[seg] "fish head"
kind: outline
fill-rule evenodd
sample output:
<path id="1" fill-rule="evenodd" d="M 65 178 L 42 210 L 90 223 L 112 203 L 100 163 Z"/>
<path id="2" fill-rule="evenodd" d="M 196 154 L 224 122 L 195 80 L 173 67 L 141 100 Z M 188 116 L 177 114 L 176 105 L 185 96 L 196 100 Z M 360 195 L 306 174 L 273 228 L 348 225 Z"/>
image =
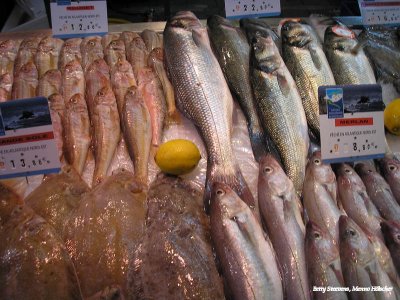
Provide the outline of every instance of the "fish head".
<path id="1" fill-rule="evenodd" d="M 283 62 L 280 56 L 279 51 L 274 42 L 271 36 L 265 37 L 259 36 L 254 39 L 252 43 L 253 56 L 253 65 L 257 68 L 267 73 L 272 73 L 281 67 Z"/>
<path id="2" fill-rule="evenodd" d="M 364 185 L 361 179 L 350 165 L 346 164 L 342 163 L 344 164 L 340 164 L 336 171 L 337 178 L 338 184 L 343 186 L 345 188 L 350 188 L 350 186 L 364 186 Z"/>
<path id="3" fill-rule="evenodd" d="M 48 52 L 52 51 L 56 47 L 54 39 L 51 37 L 45 37 L 45 38 L 41 40 L 38 46 L 37 50 L 40 51 L 44 52 Z"/>
<path id="4" fill-rule="evenodd" d="M 354 168 L 358 175 L 362 178 L 364 182 L 367 181 L 373 181 L 376 174 L 375 170 L 369 165 L 365 163 L 361 162 L 356 164 L 355 168 Z"/>
<path id="5" fill-rule="evenodd" d="M 385 157 L 385 158 L 379 160 L 379 164 L 380 170 L 385 178 L 400 178 L 400 162 L 397 161 L 397 160 Z"/>
<path id="6" fill-rule="evenodd" d="M 159 62 L 163 63 L 164 59 L 164 56 L 163 49 L 158 47 L 156 48 L 154 48 L 150 53 L 148 57 L 148 65 L 153 68 L 154 64 L 158 62 Z"/>
<path id="7" fill-rule="evenodd" d="M 324 39 L 324 45 L 325 49 L 337 52 L 348 53 L 352 53 L 352 51 L 358 44 L 354 33 L 349 29 L 343 25 L 337 25 L 333 26 L 330 26 L 326 29 Z"/>
<path id="8" fill-rule="evenodd" d="M 126 92 L 125 97 L 126 102 L 130 101 L 137 102 L 135 101 L 140 101 L 141 98 L 139 88 L 135 86 L 132 86 L 128 88 Z"/>
<path id="9" fill-rule="evenodd" d="M 232 23 L 231 21 L 225 18 L 218 15 L 213 15 L 207 19 L 207 23 L 208 27 L 212 30 L 216 29 L 222 26 L 223 27 L 228 29 L 232 29 L 236 30 L 236 28 Z"/>
<path id="10" fill-rule="evenodd" d="M 78 60 L 73 60 L 69 62 L 68 62 L 65 67 L 65 73 L 67 74 L 71 74 L 77 72 L 83 72 L 83 70 L 81 64 Z"/>
<path id="11" fill-rule="evenodd" d="M 87 105 L 85 100 L 84 95 L 80 94 L 81 93 L 76 93 L 68 100 L 67 101 L 65 105 L 68 110 L 72 109 L 75 111 L 87 111 Z"/>
<path id="12" fill-rule="evenodd" d="M 110 70 L 108 65 L 104 59 L 103 58 L 99 58 L 95 60 L 88 66 L 86 73 L 87 72 L 99 72 L 104 75 L 109 76 L 109 72 Z"/>
<path id="13" fill-rule="evenodd" d="M 59 94 L 58 93 L 54 93 L 48 97 L 49 105 L 50 103 L 50 108 L 55 111 L 62 110 L 66 109 L 65 108 L 65 103 L 63 97 Z"/>
<path id="14" fill-rule="evenodd" d="M 306 226 L 305 243 L 305 248 L 308 253 L 312 257 L 321 257 L 324 262 L 330 262 L 339 259 L 339 251 L 337 247 L 333 242 L 332 238 L 328 231 L 325 230 L 312 221 L 309 221 Z"/>
<path id="15" fill-rule="evenodd" d="M 275 32 L 273 31 L 271 27 L 261 20 L 250 18 L 252 19 L 246 18 L 244 18 L 240 20 L 240 27 L 244 29 L 246 33 L 249 42 L 252 42 L 254 38 L 259 37 L 257 36 L 267 37 L 269 36 L 275 41 L 279 40 L 279 38 Z"/>
<path id="16" fill-rule="evenodd" d="M 284 194 L 289 189 L 293 189 L 293 184 L 290 180 L 286 175 L 284 171 L 280 165 L 273 156 L 269 154 L 263 157 L 260 161 L 259 175 L 259 179 L 260 189 L 264 190 L 268 190 L 270 194 L 276 195 L 280 195 Z"/>
<path id="17" fill-rule="evenodd" d="M 31 39 L 26 39 L 21 42 L 19 49 L 22 50 L 34 50 L 36 53 L 37 47 L 38 45 L 41 40 L 40 38 L 29 38 Z"/>
<path id="18" fill-rule="evenodd" d="M 43 78 L 47 81 L 51 83 L 56 83 L 61 82 L 61 76 L 62 78 L 61 72 L 57 69 L 51 69 L 47 71 L 45 72 L 47 73 L 43 74 Z"/>
<path id="19" fill-rule="evenodd" d="M 307 46 L 311 42 L 317 40 L 316 35 L 311 27 L 302 21 L 298 22 L 290 19 L 282 24 L 281 33 L 282 40 L 287 44 L 294 47 L 303 48 Z"/>
<path id="20" fill-rule="evenodd" d="M 133 39 L 130 44 L 130 48 L 137 48 L 144 51 L 147 51 L 147 48 L 143 39 L 139 36 L 134 38 Z"/>
<path id="21" fill-rule="evenodd" d="M 235 218 L 237 214 L 244 210 L 248 208 L 247 204 L 241 200 L 239 196 L 227 185 L 223 183 L 217 182 L 213 184 L 211 192 L 211 213 L 215 212 L 219 216 L 224 219 L 231 219 Z"/>
<path id="22" fill-rule="evenodd" d="M 167 24 L 166 28 L 170 27 L 176 30 L 180 30 L 191 31 L 196 28 L 203 28 L 203 27 L 200 21 L 192 12 L 188 11 L 180 11 L 175 14 L 167 23 Z"/>
<path id="23" fill-rule="evenodd" d="M 119 39 L 115 40 L 112 40 L 107 47 L 108 49 L 116 51 L 125 51 L 125 45 L 123 40 Z"/>
<path id="24" fill-rule="evenodd" d="M 12 40 L 5 40 L 0 43 L 0 53 L 4 53 L 15 50 L 16 45 L 14 41 Z"/>
<path id="25" fill-rule="evenodd" d="M 104 104 L 108 105 L 116 103 L 115 95 L 114 94 L 110 86 L 106 86 L 102 88 L 97 92 L 97 93 L 94 100 L 96 104 Z"/>
<path id="26" fill-rule="evenodd" d="M 131 64 L 126 60 L 122 59 L 117 61 L 114 66 L 113 73 L 117 72 L 124 73 L 129 72 L 133 72 Z"/>
<path id="27" fill-rule="evenodd" d="M 37 79 L 38 75 L 38 72 L 35 64 L 31 61 L 28 62 L 21 67 L 19 71 L 19 75 L 21 76 L 21 75 L 27 78 L 33 78 Z"/>
<path id="28" fill-rule="evenodd" d="M 10 73 L 6 73 L 0 76 L 0 84 L 3 85 L 12 85 L 13 81 L 13 78 L 11 74 Z"/>
<path id="29" fill-rule="evenodd" d="M 393 246 L 398 247 L 400 246 L 400 222 L 392 220 L 388 221 L 385 221 L 381 222 L 381 229 L 383 233 L 385 240 L 385 241 L 388 246 L 389 247 Z"/>
<path id="30" fill-rule="evenodd" d="M 15 207 L 23 205 L 23 201 L 11 188 L 6 185 L 2 183 L 0 183 L 0 192 L 1 196 L 0 203 L 0 225 L 4 225 L 12 215 L 12 213 Z"/>
<path id="31" fill-rule="evenodd" d="M 321 152 L 319 151 L 315 151 L 309 161 L 307 166 L 306 173 L 309 176 L 318 180 L 318 182 L 325 184 L 336 184 L 336 177 L 330 165 L 322 162 Z"/>

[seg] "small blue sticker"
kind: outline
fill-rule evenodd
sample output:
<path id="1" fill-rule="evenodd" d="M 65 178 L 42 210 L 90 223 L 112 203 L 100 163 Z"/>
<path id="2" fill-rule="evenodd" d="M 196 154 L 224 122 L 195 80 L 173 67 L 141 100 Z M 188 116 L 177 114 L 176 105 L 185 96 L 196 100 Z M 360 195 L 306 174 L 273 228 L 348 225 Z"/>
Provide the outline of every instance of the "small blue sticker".
<path id="1" fill-rule="evenodd" d="M 344 116 L 344 110 L 343 93 L 343 89 L 341 88 L 327 88 L 326 91 L 326 103 L 328 115 L 328 119 L 337 118 L 343 118 Z"/>

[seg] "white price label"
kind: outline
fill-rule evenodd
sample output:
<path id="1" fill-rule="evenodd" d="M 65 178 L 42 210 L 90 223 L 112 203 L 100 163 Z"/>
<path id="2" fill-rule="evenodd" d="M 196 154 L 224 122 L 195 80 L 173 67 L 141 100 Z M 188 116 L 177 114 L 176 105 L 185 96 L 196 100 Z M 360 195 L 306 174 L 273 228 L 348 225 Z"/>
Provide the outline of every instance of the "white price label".
<path id="1" fill-rule="evenodd" d="M 50 4 L 53 36 L 61 38 L 82 37 L 96 34 L 100 35 L 108 32 L 107 5 L 106 0 L 82 1 L 58 0 Z"/>
<path id="2" fill-rule="evenodd" d="M 329 86 L 319 87 L 320 111 L 320 122 L 321 152 L 323 161 L 327 163 L 335 163 L 380 158 L 384 156 L 386 143 L 385 139 L 383 115 L 384 105 L 382 99 L 382 91 L 380 85 L 347 85 L 343 86 Z"/>
<path id="3" fill-rule="evenodd" d="M 281 11 L 280 0 L 225 0 L 225 10 L 227 18 L 240 18 L 248 16 L 256 17 L 271 16 L 276 16 L 280 15 Z"/>
<path id="4" fill-rule="evenodd" d="M 363 24 L 368 25 L 396 24 L 400 24 L 400 1 L 382 0 L 360 0 L 358 1 L 363 22 Z"/>
<path id="5" fill-rule="evenodd" d="M 0 179 L 35 175 L 39 174 L 56 173 L 60 171 L 60 164 L 57 147 L 54 139 L 54 135 L 52 123 L 47 99 L 43 97 L 36 97 L 38 98 L 16 100 L 0 103 Z"/>

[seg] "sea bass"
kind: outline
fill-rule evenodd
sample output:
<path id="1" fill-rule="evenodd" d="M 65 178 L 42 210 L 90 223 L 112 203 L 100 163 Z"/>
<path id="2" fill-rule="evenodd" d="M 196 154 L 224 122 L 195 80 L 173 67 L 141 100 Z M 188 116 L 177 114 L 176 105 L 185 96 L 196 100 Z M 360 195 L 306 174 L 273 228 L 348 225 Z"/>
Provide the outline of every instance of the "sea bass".
<path id="1" fill-rule="evenodd" d="M 357 84 L 375 84 L 376 82 L 373 70 L 362 48 L 358 47 L 358 42 L 353 31 L 352 31 L 343 25 L 335 25 L 327 28 L 325 32 L 324 43 L 324 50 L 333 74 L 335 78 L 336 84 L 340 85 Z"/>
<path id="2" fill-rule="evenodd" d="M 394 221 L 385 221 L 381 223 L 381 227 L 385 240 L 387 246 L 390 252 L 395 266 L 398 273 L 400 273 L 400 222 Z"/>
<path id="3" fill-rule="evenodd" d="M 72 96 L 76 94 L 80 94 L 85 95 L 85 78 L 83 70 L 81 65 L 78 60 L 73 60 L 66 64 L 66 65 L 62 75 L 62 94 L 66 103 L 67 103 Z"/>
<path id="4" fill-rule="evenodd" d="M 286 299 L 310 299 L 309 287 L 305 261 L 304 244 L 304 224 L 301 217 L 301 204 L 292 183 L 278 163 L 272 156 L 268 155 L 260 159 L 260 168 L 258 180 L 258 199 L 260 211 L 273 246 L 276 251 L 276 255 L 282 269 L 282 279 Z"/>
<path id="5" fill-rule="evenodd" d="M 80 50 L 80 47 L 82 40 L 81 38 L 72 38 L 65 41 L 62 48 L 61 47 L 59 58 L 59 69 L 63 72 L 66 65 L 71 61 L 76 60 L 81 64 L 82 58 Z"/>
<path id="6" fill-rule="evenodd" d="M 64 121 L 65 157 L 68 163 L 72 165 L 77 172 L 81 175 L 83 171 L 88 153 L 91 141 L 89 116 L 86 102 L 82 94 L 75 94 L 65 103 L 66 109 Z"/>
<path id="7" fill-rule="evenodd" d="M 337 188 L 336 177 L 330 165 L 323 163 L 321 158 L 321 154 L 319 151 L 314 153 L 310 159 L 306 169 L 303 192 L 303 202 L 307 215 L 308 219 L 315 223 L 329 233 L 336 246 L 338 246 L 339 238 L 339 226 L 338 221 L 341 214 L 337 202 Z"/>
<path id="8" fill-rule="evenodd" d="M 252 45 L 253 49 L 252 59 L 251 78 L 256 101 L 256 107 L 258 108 L 261 122 L 279 150 L 285 171 L 293 182 L 297 192 L 301 193 L 303 185 L 307 157 L 309 146 L 309 140 L 307 122 L 300 96 L 295 83 L 284 63 L 271 37 L 266 38 L 262 37 L 258 37 Z"/>
<path id="9" fill-rule="evenodd" d="M 250 45 L 253 41 L 253 39 L 261 36 L 267 38 L 267 37 L 271 37 L 276 45 L 280 53 L 282 49 L 281 44 L 281 39 L 276 33 L 267 23 L 260 19 L 252 18 L 244 18 L 240 20 L 240 26 L 246 33 L 247 38 Z"/>
<path id="10" fill-rule="evenodd" d="M 381 175 L 366 164 L 360 163 L 355 166 L 355 170 L 358 174 L 362 180 L 366 188 L 366 190 L 371 200 L 374 204 L 383 218 L 387 220 L 393 220 L 400 221 L 400 206 L 396 201 L 393 195 L 389 186 Z"/>
<path id="11" fill-rule="evenodd" d="M 218 260 L 221 262 L 222 271 L 234 299 L 283 299 L 283 290 L 277 263 L 275 259 L 275 254 L 271 245 L 266 239 L 261 227 L 251 210 L 227 185 L 220 183 L 216 183 L 213 185 L 210 217 L 212 237 Z"/>
<path id="12" fill-rule="evenodd" d="M 131 64 L 126 60 L 122 60 L 117 62 L 112 70 L 111 75 L 111 82 L 113 90 L 115 94 L 120 115 L 122 114 L 125 100 L 125 96 L 129 88 L 133 86 L 137 86 L 136 80 L 133 71 Z"/>
<path id="13" fill-rule="evenodd" d="M 316 286 L 319 287 L 344 287 L 344 282 L 341 267 L 339 248 L 338 244 L 333 244 L 331 236 L 328 231 L 324 230 L 315 223 L 309 220 L 306 227 L 305 248 L 307 271 L 310 283 L 310 289 Z M 344 291 L 328 291 L 323 292 L 319 291 L 313 291 L 313 299 L 318 300 L 344 300 L 348 298 Z"/>
<path id="14" fill-rule="evenodd" d="M 260 123 L 254 101 L 253 93 L 250 81 L 250 47 L 242 30 L 236 27 L 228 20 L 219 16 L 212 16 L 207 20 L 210 34 L 210 39 L 221 67 L 224 73 L 233 96 L 239 103 L 245 115 L 247 122 L 249 135 L 254 155 L 257 161 L 267 152 L 266 138 L 261 124 Z"/>
<path id="15" fill-rule="evenodd" d="M 185 115 L 195 123 L 206 146 L 208 156 L 207 161 L 206 188 L 204 197 L 206 208 L 210 199 L 211 188 L 213 182 L 223 182 L 230 186 L 245 202 L 254 207 L 255 201 L 242 175 L 233 153 L 231 144 L 232 126 L 233 100 L 219 64 L 212 52 L 208 37 L 207 30 L 192 12 L 180 12 L 168 22 L 164 31 L 164 44 L 166 64 L 178 101 L 178 106 Z M 176 53 L 185 53 L 182 57 Z"/>
<path id="16" fill-rule="evenodd" d="M 64 41 L 60 39 L 51 37 L 44 37 L 40 42 L 38 46 L 37 51 L 35 58 L 35 62 L 38 69 L 39 79 L 43 75 L 49 70 L 56 69 L 58 68 L 60 51 L 63 45 Z"/>
<path id="17" fill-rule="evenodd" d="M 284 23 L 281 30 L 282 42 L 282 56 L 295 81 L 302 100 L 303 105 L 309 127 L 319 140 L 319 107 L 318 90 L 319 86 L 330 85 L 335 85 L 335 80 L 321 45 L 316 34 L 310 25 L 301 22 L 297 22 L 289 20 Z"/>
<path id="18" fill-rule="evenodd" d="M 45 72 L 39 80 L 38 84 L 37 95 L 40 96 L 48 97 L 53 94 L 57 93 L 61 93 L 62 75 L 60 71 L 56 69 L 52 69 Z"/>
<path id="19" fill-rule="evenodd" d="M 12 99 L 18 99 L 36 97 L 36 91 L 38 84 L 38 74 L 37 69 L 34 63 L 31 61 L 21 67 L 17 72 L 15 76 L 12 91 Z"/>
<path id="20" fill-rule="evenodd" d="M 380 160 L 379 159 L 379 164 L 381 173 L 390 187 L 394 197 L 399 205 L 400 205 L 400 164 L 397 160 L 386 157 Z"/>
<path id="21" fill-rule="evenodd" d="M 140 299 L 161 299 L 165 298 L 176 299 L 224 299 L 223 283 L 215 265 L 211 242 L 209 220 L 203 209 L 202 193 L 187 182 L 178 177 L 160 176 L 150 187 L 147 199 L 147 219 L 145 233 L 140 247 L 137 253 L 133 272 L 131 277 L 133 284 L 130 289 L 130 296 L 136 297 Z"/>
<path id="22" fill-rule="evenodd" d="M 152 133 L 150 113 L 140 92 L 134 85 L 127 90 L 125 98 L 124 107 L 122 110 L 121 118 L 122 128 L 125 140 L 128 147 L 129 154 L 134 165 L 135 177 L 137 180 L 146 184 L 148 180 L 148 164 L 151 145 Z"/>

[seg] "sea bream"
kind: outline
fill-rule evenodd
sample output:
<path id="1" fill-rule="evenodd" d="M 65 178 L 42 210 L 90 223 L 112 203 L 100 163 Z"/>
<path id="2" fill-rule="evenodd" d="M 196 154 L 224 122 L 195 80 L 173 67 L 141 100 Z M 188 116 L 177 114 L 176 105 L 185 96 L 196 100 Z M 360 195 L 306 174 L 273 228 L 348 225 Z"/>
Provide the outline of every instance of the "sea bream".
<path id="1" fill-rule="evenodd" d="M 105 57 L 104 57 L 108 64 L 111 70 L 119 60 L 120 61 L 126 60 L 126 54 L 124 41 L 120 39 L 117 40 L 112 40 L 107 46 L 104 51 L 105 55 Z"/>
<path id="2" fill-rule="evenodd" d="M 240 26 L 246 33 L 247 38 L 249 43 L 251 44 L 254 38 L 260 37 L 271 37 L 276 45 L 279 51 L 281 52 L 282 47 L 281 46 L 281 40 L 280 38 L 272 28 L 265 22 L 261 19 L 253 18 L 243 18 L 241 19 L 240 20 Z"/>
<path id="3" fill-rule="evenodd" d="M 65 41 L 60 51 L 59 60 L 59 69 L 63 72 L 66 65 L 71 61 L 76 60 L 81 63 L 82 58 L 81 54 L 80 47 L 82 40 L 81 38 L 72 38 Z"/>
<path id="4" fill-rule="evenodd" d="M 139 70 L 147 66 L 148 57 L 149 53 L 143 40 L 139 35 L 138 37 L 134 37 L 133 39 L 126 48 L 126 55 L 128 60 L 131 64 L 135 75 L 136 77 L 138 74 Z"/>
<path id="5" fill-rule="evenodd" d="M 40 42 L 38 46 L 35 58 L 35 62 L 38 69 L 39 79 L 43 75 L 49 70 L 58 68 L 60 51 L 63 45 L 64 41 L 60 39 L 51 37 L 44 37 Z"/>
<path id="6" fill-rule="evenodd" d="M 122 114 L 122 110 L 124 106 L 125 98 L 128 89 L 133 86 L 137 86 L 136 80 L 133 71 L 131 64 L 126 60 L 122 60 L 117 62 L 111 70 L 111 82 L 112 86 L 117 102 L 119 113 Z"/>
<path id="7" fill-rule="evenodd" d="M 171 81 L 175 89 L 178 106 L 183 113 L 195 123 L 207 148 L 207 161 L 206 188 L 204 197 L 207 208 L 213 182 L 222 182 L 228 185 L 251 207 L 255 207 L 255 201 L 242 175 L 233 153 L 231 144 L 232 126 L 233 100 L 221 69 L 216 58 L 213 54 L 206 29 L 192 12 L 179 12 L 168 21 L 164 31 L 164 45 L 166 64 Z"/>
<path id="8" fill-rule="evenodd" d="M 78 60 L 72 60 L 66 64 L 65 68 L 62 74 L 62 94 L 64 98 L 66 103 L 67 103 L 72 96 L 76 94 L 80 94 L 85 95 L 85 78 L 83 70 L 81 65 Z"/>
<path id="9" fill-rule="evenodd" d="M 6 74 L 7 73 L 13 76 L 14 72 L 14 62 L 17 56 L 18 50 L 20 45 L 22 41 L 20 40 L 8 39 L 10 40 L 5 40 L 0 42 L 0 75 Z"/>
<path id="10" fill-rule="evenodd" d="M 54 134 L 54 137 L 57 147 L 60 161 L 62 161 L 64 146 L 64 127 L 65 107 L 64 98 L 59 94 L 55 93 L 47 97 L 48 98 L 51 117 Z"/>
<path id="11" fill-rule="evenodd" d="M 15 75 L 14 82 L 12 90 L 12 99 L 18 99 L 36 97 L 36 91 L 38 84 L 38 74 L 37 69 L 34 63 L 31 61 L 23 65 Z"/>
<path id="12" fill-rule="evenodd" d="M 56 69 L 52 69 L 47 71 L 43 74 L 39 80 L 37 91 L 37 95 L 40 96 L 48 97 L 53 94 L 57 93 L 61 93 L 62 75 L 60 71 Z"/>
<path id="13" fill-rule="evenodd" d="M 392 259 L 398 273 L 400 273 L 400 222 L 394 221 L 385 221 L 381 223 L 381 227 L 385 240 L 387 246 L 391 254 Z"/>
<path id="14" fill-rule="evenodd" d="M 19 47 L 17 56 L 14 63 L 14 75 L 16 75 L 19 71 L 21 67 L 30 62 L 34 62 L 37 51 L 38 46 L 42 38 L 38 37 L 31 37 L 33 38 L 29 38 L 22 41 Z"/>
<path id="15" fill-rule="evenodd" d="M 81 43 L 80 48 L 82 57 L 82 61 L 81 61 L 83 69 L 86 71 L 87 67 L 89 67 L 91 63 L 97 59 L 104 58 L 103 48 L 101 42 L 101 37 L 99 36 L 91 36 L 84 38 Z"/>
<path id="16" fill-rule="evenodd" d="M 13 76 L 9 73 L 4 73 L 6 74 L 0 75 L 0 102 L 4 102 L 5 101 L 10 100 L 11 96 L 13 80 Z"/>

